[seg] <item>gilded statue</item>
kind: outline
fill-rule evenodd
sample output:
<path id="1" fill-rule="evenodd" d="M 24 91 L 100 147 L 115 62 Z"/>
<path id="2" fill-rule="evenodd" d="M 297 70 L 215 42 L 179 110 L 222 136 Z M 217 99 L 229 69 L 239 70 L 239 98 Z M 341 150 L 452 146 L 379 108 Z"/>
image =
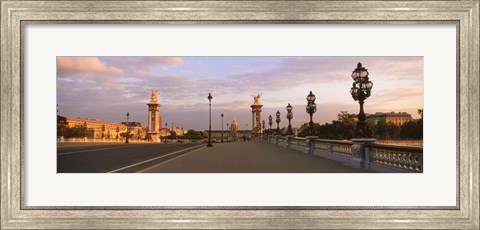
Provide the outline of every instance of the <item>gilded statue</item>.
<path id="1" fill-rule="evenodd" d="M 254 104 L 259 104 L 260 103 L 259 100 L 262 94 L 258 94 L 256 95 L 252 95 L 254 99 Z"/>
<path id="2" fill-rule="evenodd" d="M 157 102 L 157 100 L 158 90 L 154 91 L 152 91 L 151 94 L 151 102 Z"/>

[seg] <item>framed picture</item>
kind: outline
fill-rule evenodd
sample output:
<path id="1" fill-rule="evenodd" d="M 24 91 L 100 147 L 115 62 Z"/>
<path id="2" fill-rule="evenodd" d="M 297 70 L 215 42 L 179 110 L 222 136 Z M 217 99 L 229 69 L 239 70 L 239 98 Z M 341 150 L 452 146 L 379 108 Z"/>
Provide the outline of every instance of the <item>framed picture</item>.
<path id="1" fill-rule="evenodd" d="M 479 1 L 352 1 L 346 2 L 316 1 L 94 1 L 2 1 L 1 88 L 1 227 L 7 229 L 136 229 L 205 228 L 248 229 L 392 228 L 446 228 L 479 229 L 479 107 Z"/>

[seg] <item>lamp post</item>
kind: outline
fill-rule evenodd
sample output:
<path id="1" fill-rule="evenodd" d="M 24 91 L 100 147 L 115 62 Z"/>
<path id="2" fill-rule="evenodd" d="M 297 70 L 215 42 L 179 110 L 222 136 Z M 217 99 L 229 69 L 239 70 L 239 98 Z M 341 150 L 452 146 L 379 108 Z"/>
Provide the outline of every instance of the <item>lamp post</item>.
<path id="1" fill-rule="evenodd" d="M 279 123 L 281 122 L 280 115 L 281 115 L 279 111 L 280 110 L 277 110 L 276 115 L 277 130 L 278 131 L 276 131 L 278 135 L 280 130 L 279 129 Z"/>
<path id="2" fill-rule="evenodd" d="M 288 119 L 289 123 L 287 133 L 287 135 L 293 135 L 291 124 L 291 119 L 293 118 L 292 107 L 289 102 L 286 108 L 287 112 L 286 118 Z"/>
<path id="3" fill-rule="evenodd" d="M 229 142 L 230 132 L 229 127 L 229 123 L 226 124 L 227 134 L 228 132 L 227 137 L 227 142 Z"/>
<path id="4" fill-rule="evenodd" d="M 85 120 L 84 125 L 84 140 L 86 143 L 87 137 L 87 123 Z"/>
<path id="5" fill-rule="evenodd" d="M 213 147 L 211 140 L 211 101 L 213 97 L 212 98 L 211 94 L 210 92 L 207 98 L 209 101 L 209 137 L 207 147 Z"/>
<path id="6" fill-rule="evenodd" d="M 271 132 L 271 127 L 273 123 L 273 119 L 272 115 L 269 115 L 268 120 L 269 118 L 269 135 Z"/>
<path id="7" fill-rule="evenodd" d="M 126 142 L 124 143 L 129 143 L 129 117 L 130 115 L 128 111 L 126 115 L 127 119 L 126 125 L 127 127 L 126 138 Z"/>
<path id="8" fill-rule="evenodd" d="M 310 92 L 306 99 L 308 103 L 306 107 L 306 111 L 310 116 L 309 129 L 311 137 L 312 136 L 314 136 L 314 130 L 313 115 L 316 111 L 317 110 L 315 101 L 316 99 L 315 95 L 314 95 L 311 90 Z"/>
<path id="9" fill-rule="evenodd" d="M 356 69 L 352 71 L 352 75 L 351 76 L 354 81 L 350 90 L 351 95 L 354 100 L 359 102 L 360 110 L 358 116 L 358 120 L 356 132 L 356 135 L 361 138 L 366 138 L 371 136 L 371 133 L 367 123 L 366 122 L 366 117 L 363 106 L 365 100 L 371 95 L 371 91 L 373 84 L 369 79 L 369 73 L 366 68 L 365 69 L 359 61 Z"/>
<path id="10" fill-rule="evenodd" d="M 222 144 L 223 142 L 224 137 L 223 132 L 223 121 L 224 115 L 222 112 L 221 116 L 222 120 L 222 128 L 221 139 Z"/>
<path id="11" fill-rule="evenodd" d="M 262 121 L 262 125 L 263 131 L 262 132 L 262 136 L 264 136 L 265 132 L 265 120 Z"/>

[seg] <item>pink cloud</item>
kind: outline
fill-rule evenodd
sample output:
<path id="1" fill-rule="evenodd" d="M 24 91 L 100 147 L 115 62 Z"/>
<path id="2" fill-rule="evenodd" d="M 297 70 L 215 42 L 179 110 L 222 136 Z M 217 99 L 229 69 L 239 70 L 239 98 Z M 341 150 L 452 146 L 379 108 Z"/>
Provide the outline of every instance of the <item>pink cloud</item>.
<path id="1" fill-rule="evenodd" d="M 94 57 L 57 57 L 57 70 L 59 74 L 72 73 L 105 73 L 118 75 L 125 73 L 122 69 L 112 66 L 107 66 L 100 62 L 98 58 Z"/>
<path id="2" fill-rule="evenodd" d="M 159 69 L 164 71 L 168 71 L 168 67 L 176 66 L 180 65 L 184 62 L 183 58 L 179 57 L 152 57 L 146 56 L 148 57 L 120 57 L 122 58 L 114 57 L 102 57 L 100 58 L 103 62 L 108 63 L 113 66 L 121 66 L 127 72 L 132 73 L 136 75 L 147 73 L 153 69 Z"/>

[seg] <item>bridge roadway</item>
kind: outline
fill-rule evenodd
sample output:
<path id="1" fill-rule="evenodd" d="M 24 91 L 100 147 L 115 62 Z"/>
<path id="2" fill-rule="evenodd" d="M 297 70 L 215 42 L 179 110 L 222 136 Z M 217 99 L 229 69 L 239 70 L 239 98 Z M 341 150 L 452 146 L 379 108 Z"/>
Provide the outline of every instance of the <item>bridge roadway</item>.
<path id="1" fill-rule="evenodd" d="M 331 160 L 314 156 L 268 143 L 260 142 L 239 142 L 237 143 L 220 143 L 214 144 L 214 147 L 203 147 L 191 151 L 175 158 L 171 159 L 141 170 L 140 172 L 153 173 L 176 173 L 180 172 L 185 173 L 370 173 L 366 170 L 353 168 Z"/>
<path id="2" fill-rule="evenodd" d="M 334 161 L 310 155 L 268 143 L 258 142 L 241 142 L 237 143 L 214 143 L 214 147 L 209 148 L 204 144 L 96 144 L 69 144 L 59 146 L 57 154 L 57 173 L 103 173 L 107 172 L 128 173 L 138 172 L 149 173 L 363 173 L 369 171 L 350 167 Z"/>
<path id="3" fill-rule="evenodd" d="M 197 148 L 204 146 L 204 144 L 138 144 L 132 143 L 128 144 L 120 143 L 59 143 L 57 149 L 57 173 L 96 173 L 119 172 L 132 173 L 159 163 L 186 153 Z"/>

